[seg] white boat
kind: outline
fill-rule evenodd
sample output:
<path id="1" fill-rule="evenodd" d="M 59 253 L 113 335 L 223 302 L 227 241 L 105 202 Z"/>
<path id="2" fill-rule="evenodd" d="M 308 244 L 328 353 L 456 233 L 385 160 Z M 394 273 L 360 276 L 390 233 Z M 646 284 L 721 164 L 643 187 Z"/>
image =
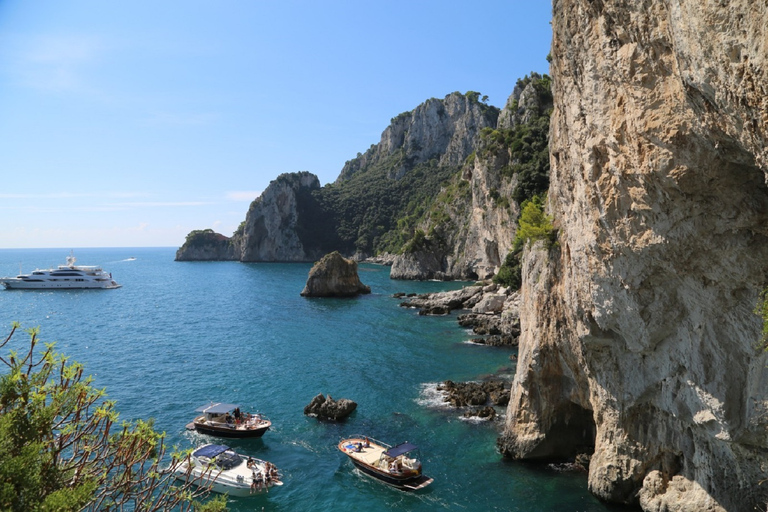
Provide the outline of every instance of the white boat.
<path id="1" fill-rule="evenodd" d="M 200 486 L 210 486 L 211 491 L 232 496 L 245 496 L 267 492 L 271 487 L 283 485 L 277 468 L 272 464 L 263 460 L 241 455 L 224 445 L 209 444 L 196 449 L 188 458 L 181 461 L 173 470 L 176 478 Z"/>
<path id="2" fill-rule="evenodd" d="M 122 286 L 112 279 L 112 275 L 98 266 L 89 266 L 75 265 L 75 258 L 71 252 L 66 261 L 66 265 L 60 265 L 54 269 L 37 269 L 28 274 L 21 274 L 16 277 L 6 277 L 0 278 L 0 283 L 7 289 L 113 289 Z"/>

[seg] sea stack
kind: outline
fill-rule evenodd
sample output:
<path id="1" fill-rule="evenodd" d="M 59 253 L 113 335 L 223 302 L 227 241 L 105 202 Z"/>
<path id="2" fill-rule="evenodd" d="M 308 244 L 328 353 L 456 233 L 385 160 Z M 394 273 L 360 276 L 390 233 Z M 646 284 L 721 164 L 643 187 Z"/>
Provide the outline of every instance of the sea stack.
<path id="1" fill-rule="evenodd" d="M 337 400 L 332 399 L 330 393 L 326 398 L 322 393 L 315 396 L 309 404 L 304 409 L 304 414 L 326 420 L 339 421 L 344 419 L 352 413 L 357 408 L 357 403 L 351 400 L 344 398 Z"/>
<path id="2" fill-rule="evenodd" d="M 306 285 L 300 295 L 307 297 L 352 297 L 362 294 L 367 294 L 371 292 L 371 288 L 360 281 L 357 271 L 357 262 L 343 257 L 339 252 L 335 251 L 324 257 L 311 268 Z"/>

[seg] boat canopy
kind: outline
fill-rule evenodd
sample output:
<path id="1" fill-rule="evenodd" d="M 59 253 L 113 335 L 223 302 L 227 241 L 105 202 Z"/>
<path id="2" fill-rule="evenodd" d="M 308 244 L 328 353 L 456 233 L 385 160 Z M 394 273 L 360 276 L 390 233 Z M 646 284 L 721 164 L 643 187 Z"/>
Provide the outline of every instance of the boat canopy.
<path id="1" fill-rule="evenodd" d="M 213 458 L 230 449 L 228 446 L 222 445 L 211 444 L 202 447 L 193 453 L 196 456 L 202 456 L 210 458 Z"/>
<path id="2" fill-rule="evenodd" d="M 417 446 L 407 442 L 404 442 L 387 450 L 384 454 L 390 457 L 394 458 L 417 449 Z"/>
<path id="3" fill-rule="evenodd" d="M 215 403 L 205 405 L 195 409 L 195 412 L 199 412 L 211 414 L 224 414 L 233 410 L 240 407 L 240 404 Z"/>

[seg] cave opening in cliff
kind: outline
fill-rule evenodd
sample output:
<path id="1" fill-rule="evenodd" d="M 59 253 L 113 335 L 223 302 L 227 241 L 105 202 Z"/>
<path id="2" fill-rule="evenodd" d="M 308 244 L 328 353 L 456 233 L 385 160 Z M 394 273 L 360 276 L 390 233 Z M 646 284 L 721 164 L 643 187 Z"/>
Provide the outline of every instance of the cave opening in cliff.
<path id="1" fill-rule="evenodd" d="M 569 459 L 583 454 L 592 455 L 594 451 L 596 434 L 596 426 L 592 411 L 570 401 L 567 405 L 563 405 L 555 412 L 554 421 L 548 430 L 545 441 L 541 447 L 544 453 L 540 454 L 543 458 L 562 459 Z"/>

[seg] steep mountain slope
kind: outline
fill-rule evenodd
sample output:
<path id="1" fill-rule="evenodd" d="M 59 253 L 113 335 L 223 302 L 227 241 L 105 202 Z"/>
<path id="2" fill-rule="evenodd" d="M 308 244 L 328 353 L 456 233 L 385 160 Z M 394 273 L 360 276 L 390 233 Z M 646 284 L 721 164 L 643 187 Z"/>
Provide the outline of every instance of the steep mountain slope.
<path id="1" fill-rule="evenodd" d="M 562 457 L 593 447 L 588 486 L 596 495 L 611 502 L 638 503 L 647 511 L 730 511 L 765 510 L 768 487 L 757 483 L 765 478 L 768 447 L 768 375 L 766 355 L 757 346 L 762 320 L 752 312 L 768 277 L 768 139 L 768 9 L 764 2 L 683 0 L 624 2 L 596 0 L 559 0 L 554 2 L 552 64 L 555 104 L 550 142 L 552 171 L 547 205 L 559 230 L 558 244 L 548 251 L 537 245 L 524 256 L 520 353 L 504 434 L 498 443 L 505 454 L 518 459 Z"/>

